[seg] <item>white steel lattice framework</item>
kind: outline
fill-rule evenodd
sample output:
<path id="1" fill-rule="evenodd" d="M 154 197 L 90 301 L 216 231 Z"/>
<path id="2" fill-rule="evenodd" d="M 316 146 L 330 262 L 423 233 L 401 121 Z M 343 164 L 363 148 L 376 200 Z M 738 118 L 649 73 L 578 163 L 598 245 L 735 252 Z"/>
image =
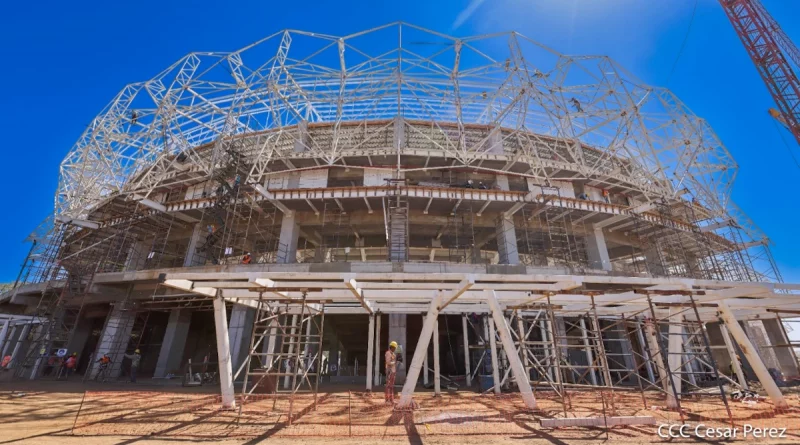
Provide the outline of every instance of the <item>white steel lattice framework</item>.
<path id="1" fill-rule="evenodd" d="M 710 127 L 667 89 L 647 86 L 606 56 L 564 56 L 515 32 L 460 38 L 453 37 L 404 23 L 395 23 L 342 37 L 291 30 L 282 31 L 231 53 L 191 53 L 148 81 L 130 84 L 96 117 L 62 162 L 54 213 L 60 218 L 82 218 L 113 195 L 149 195 L 184 158 L 174 156 L 182 152 L 200 174 L 212 175 L 213 159 L 193 149 L 229 135 L 269 131 L 267 137 L 258 139 L 250 177 L 269 175 L 269 163 L 286 155 L 279 145 L 284 129 L 304 122 L 329 124 L 332 138 L 308 143 L 305 151 L 331 166 L 341 159 L 343 148 L 359 148 L 342 129 L 343 124 L 395 118 L 430 122 L 449 137 L 429 141 L 454 160 L 453 167 L 479 167 L 479 157 L 492 148 L 486 141 L 468 137 L 464 127 L 473 124 L 505 128 L 504 139 L 515 138 L 519 142 L 518 160 L 531 166 L 524 176 L 547 178 L 548 172 L 538 148 L 547 136 L 568 141 L 569 159 L 557 153 L 546 160 L 549 167 L 559 163 L 586 178 L 621 177 L 649 200 L 675 200 L 690 196 L 707 211 L 709 224 L 733 218 L 746 235 L 742 242 L 767 244 L 767 238 L 729 199 L 738 166 Z M 581 147 L 598 148 L 600 157 L 585 158 Z M 439 123 L 456 123 L 457 131 L 442 128 Z"/>

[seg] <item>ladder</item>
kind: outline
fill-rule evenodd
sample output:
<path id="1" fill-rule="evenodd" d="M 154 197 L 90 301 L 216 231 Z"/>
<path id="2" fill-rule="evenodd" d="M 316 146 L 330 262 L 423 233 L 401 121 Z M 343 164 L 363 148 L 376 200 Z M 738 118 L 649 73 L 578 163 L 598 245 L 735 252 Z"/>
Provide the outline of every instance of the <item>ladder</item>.
<path id="1" fill-rule="evenodd" d="M 389 246 L 388 259 L 392 262 L 403 262 L 408 261 L 409 208 L 408 203 L 404 198 L 398 196 L 393 198 L 389 198 L 390 205 L 388 211 Z"/>

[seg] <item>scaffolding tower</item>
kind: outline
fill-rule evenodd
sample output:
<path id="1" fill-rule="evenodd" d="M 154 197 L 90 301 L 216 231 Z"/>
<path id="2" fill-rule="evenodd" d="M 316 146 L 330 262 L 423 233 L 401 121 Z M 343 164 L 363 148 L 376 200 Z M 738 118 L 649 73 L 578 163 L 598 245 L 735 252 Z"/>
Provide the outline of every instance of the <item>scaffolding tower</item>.
<path id="1" fill-rule="evenodd" d="M 319 382 L 322 374 L 322 343 L 324 332 L 324 302 L 314 302 L 307 299 L 307 291 L 302 291 L 302 298 L 289 298 L 279 301 L 265 299 L 263 293 L 259 294 L 256 314 L 247 358 L 234 375 L 234 380 L 243 375 L 242 404 L 246 403 L 254 394 L 264 393 L 288 396 L 289 402 L 288 415 L 288 424 L 293 421 L 295 395 L 301 393 L 312 393 L 316 407 Z"/>

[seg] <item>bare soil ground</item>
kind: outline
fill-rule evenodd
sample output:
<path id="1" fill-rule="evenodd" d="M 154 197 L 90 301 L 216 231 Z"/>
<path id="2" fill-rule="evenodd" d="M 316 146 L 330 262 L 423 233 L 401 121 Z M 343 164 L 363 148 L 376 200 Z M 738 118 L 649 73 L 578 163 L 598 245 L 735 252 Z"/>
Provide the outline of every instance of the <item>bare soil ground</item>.
<path id="1" fill-rule="evenodd" d="M 448 393 L 438 398 L 425 391 L 414 396 L 420 407 L 412 411 L 399 412 L 384 403 L 382 393 L 344 392 L 320 392 L 315 403 L 312 394 L 298 395 L 290 405 L 289 397 L 260 395 L 251 398 L 234 411 L 222 411 L 214 388 L 179 388 L 150 386 L 83 384 L 76 382 L 6 382 L 0 384 L 0 443 L 72 444 L 205 442 L 240 444 L 269 443 L 273 444 L 394 443 L 432 444 L 457 443 L 519 444 L 522 439 L 525 443 L 582 444 L 621 442 L 628 444 L 660 442 L 656 426 L 634 426 L 606 428 L 542 428 L 539 421 L 544 418 L 602 416 L 603 412 L 617 416 L 654 416 L 658 423 L 681 423 L 679 412 L 665 410 L 663 397 L 655 393 L 643 397 L 639 392 L 613 393 L 595 391 L 571 393 L 566 409 L 561 400 L 546 392 L 537 392 L 538 410 L 530 411 L 525 408 L 520 397 L 514 394 L 498 396 L 463 392 Z M 754 404 L 730 401 L 734 426 L 787 427 L 787 438 L 774 440 L 760 439 L 758 443 L 800 443 L 800 396 L 788 394 L 791 409 L 777 413 L 768 400 Z M 731 426 L 727 412 L 719 397 L 708 397 L 683 400 L 684 420 L 693 426 L 700 423 L 713 427 Z M 292 423 L 287 422 L 291 408 Z"/>

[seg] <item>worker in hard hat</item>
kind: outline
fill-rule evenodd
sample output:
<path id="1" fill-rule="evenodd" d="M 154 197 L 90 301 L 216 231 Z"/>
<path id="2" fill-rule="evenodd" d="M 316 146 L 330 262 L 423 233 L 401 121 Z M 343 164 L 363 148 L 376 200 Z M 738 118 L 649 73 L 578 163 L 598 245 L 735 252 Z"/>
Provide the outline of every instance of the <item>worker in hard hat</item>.
<path id="1" fill-rule="evenodd" d="M 141 359 L 141 354 L 139 349 L 135 349 L 134 354 L 124 354 L 125 358 L 127 358 L 131 360 L 130 376 L 130 380 L 132 383 L 136 383 L 136 378 Z"/>
<path id="2" fill-rule="evenodd" d="M 385 403 L 394 403 L 394 386 L 397 369 L 397 356 L 395 352 L 398 346 L 397 342 L 391 341 L 388 349 L 385 353 L 385 371 L 386 375 L 385 394 Z"/>

